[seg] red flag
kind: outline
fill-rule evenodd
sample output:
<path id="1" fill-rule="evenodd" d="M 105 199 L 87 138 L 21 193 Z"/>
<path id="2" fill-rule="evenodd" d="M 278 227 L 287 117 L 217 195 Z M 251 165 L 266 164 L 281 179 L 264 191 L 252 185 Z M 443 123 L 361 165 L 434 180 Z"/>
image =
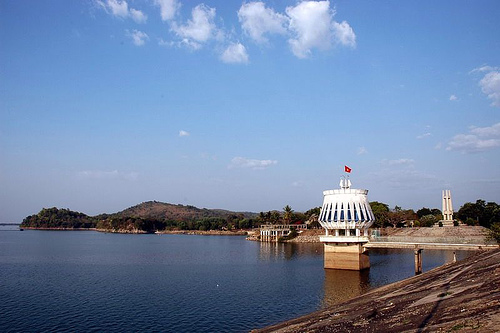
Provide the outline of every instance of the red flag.
<path id="1" fill-rule="evenodd" d="M 350 173 L 351 172 L 351 168 L 350 168 L 347 166 L 345 166 L 345 171 L 346 173 Z"/>

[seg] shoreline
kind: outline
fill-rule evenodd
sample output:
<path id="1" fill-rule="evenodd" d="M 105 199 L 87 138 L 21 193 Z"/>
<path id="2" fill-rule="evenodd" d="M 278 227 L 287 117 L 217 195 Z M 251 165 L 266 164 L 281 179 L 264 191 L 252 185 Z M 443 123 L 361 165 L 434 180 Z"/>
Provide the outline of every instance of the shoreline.
<path id="1" fill-rule="evenodd" d="M 26 227 L 18 225 L 20 229 L 29 230 L 34 230 L 53 231 L 99 231 L 98 229 L 94 228 L 64 228 L 60 227 L 56 228 L 34 227 Z"/>
<path id="2" fill-rule="evenodd" d="M 94 231 L 106 233 L 133 234 L 156 234 L 160 235 L 165 234 L 172 234 L 195 235 L 210 235 L 233 236 L 244 236 L 248 235 L 248 230 L 237 230 L 233 231 L 225 230 L 211 230 L 207 231 L 195 230 L 165 230 L 154 232 L 149 232 L 141 230 L 136 229 L 128 230 L 112 230 L 93 228 L 56 228 L 20 227 L 20 229 L 29 230 L 56 231 Z"/>
<path id="3" fill-rule="evenodd" d="M 278 332 L 282 333 L 301 332 L 403 332 L 474 330 L 478 332 L 500 332 L 500 260 L 500 249 L 482 251 L 458 262 L 445 264 L 422 274 L 374 289 L 364 294 L 328 308 L 316 311 L 310 314 L 251 331 L 257 333 Z"/>

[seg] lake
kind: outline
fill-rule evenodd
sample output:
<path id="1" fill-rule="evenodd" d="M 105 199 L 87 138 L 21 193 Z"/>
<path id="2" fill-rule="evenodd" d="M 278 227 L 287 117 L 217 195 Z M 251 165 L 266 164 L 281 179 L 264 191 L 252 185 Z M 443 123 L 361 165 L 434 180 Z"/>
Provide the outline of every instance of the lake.
<path id="1" fill-rule="evenodd" d="M 362 272 L 323 270 L 323 244 L 279 244 L 247 241 L 241 236 L 149 235 L 114 234 L 89 231 L 18 231 L 4 227 L 0 232 L 0 332 L 7 332 L 93 332 L 121 332 L 144 331 L 179 332 L 243 332 L 300 316 L 358 295 L 371 289 L 415 275 L 413 250 L 370 250 L 371 269 Z M 453 252 L 425 250 L 423 254 L 423 272 L 452 260 Z M 467 256 L 467 252 L 458 252 L 458 259 Z"/>

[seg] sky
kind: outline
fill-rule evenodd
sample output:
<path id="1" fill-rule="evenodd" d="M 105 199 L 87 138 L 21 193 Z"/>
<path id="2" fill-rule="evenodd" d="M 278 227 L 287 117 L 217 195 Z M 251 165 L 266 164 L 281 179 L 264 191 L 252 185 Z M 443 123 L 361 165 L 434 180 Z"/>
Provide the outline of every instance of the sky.
<path id="1" fill-rule="evenodd" d="M 478 199 L 500 202 L 500 1 L 297 1 L 281 0 L 258 2 L 249 1 L 111 0 L 65 1 L 0 0 L 0 222 L 18 222 L 45 207 L 67 208 L 91 215 L 116 212 L 148 200 L 203 207 L 256 212 L 281 209 L 286 205 L 299 212 L 322 205 L 324 190 L 337 188 L 346 164 L 353 170 L 349 175 L 354 188 L 369 189 L 368 199 L 415 210 L 424 207 L 441 208 L 441 190 L 451 189 L 454 208 Z"/>

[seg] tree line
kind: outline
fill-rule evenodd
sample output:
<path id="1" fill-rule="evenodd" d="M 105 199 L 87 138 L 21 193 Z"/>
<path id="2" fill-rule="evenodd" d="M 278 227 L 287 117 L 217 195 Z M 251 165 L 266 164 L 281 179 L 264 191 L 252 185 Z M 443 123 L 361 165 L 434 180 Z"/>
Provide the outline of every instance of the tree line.
<path id="1" fill-rule="evenodd" d="M 295 224 L 308 223 L 310 227 L 319 227 L 318 218 L 321 208 L 316 207 L 304 212 L 296 212 L 287 204 L 282 211 L 273 211 L 261 212 L 254 218 L 245 217 L 241 214 L 231 214 L 224 218 L 220 217 L 209 217 L 187 220 L 178 220 L 137 217 L 131 216 L 127 217 L 104 214 L 92 217 L 85 214 L 67 209 L 49 208 L 44 208 L 37 214 L 26 217 L 20 227 L 45 228 L 94 228 L 112 231 L 118 231 L 123 230 L 127 231 L 136 230 L 147 232 L 151 232 L 167 230 L 218 230 L 249 229 L 259 227 L 263 224 Z M 438 209 L 433 209 L 424 207 L 416 211 L 395 206 L 392 210 L 384 203 L 373 201 L 370 205 L 376 219 L 373 227 L 399 227 L 403 226 L 424 227 L 430 227 L 442 220 L 442 212 Z M 500 229 L 500 206 L 494 202 L 487 202 L 478 199 L 475 203 L 467 202 L 455 213 L 455 217 L 460 221 L 468 225 L 477 225 L 492 229 L 496 228 Z"/>

